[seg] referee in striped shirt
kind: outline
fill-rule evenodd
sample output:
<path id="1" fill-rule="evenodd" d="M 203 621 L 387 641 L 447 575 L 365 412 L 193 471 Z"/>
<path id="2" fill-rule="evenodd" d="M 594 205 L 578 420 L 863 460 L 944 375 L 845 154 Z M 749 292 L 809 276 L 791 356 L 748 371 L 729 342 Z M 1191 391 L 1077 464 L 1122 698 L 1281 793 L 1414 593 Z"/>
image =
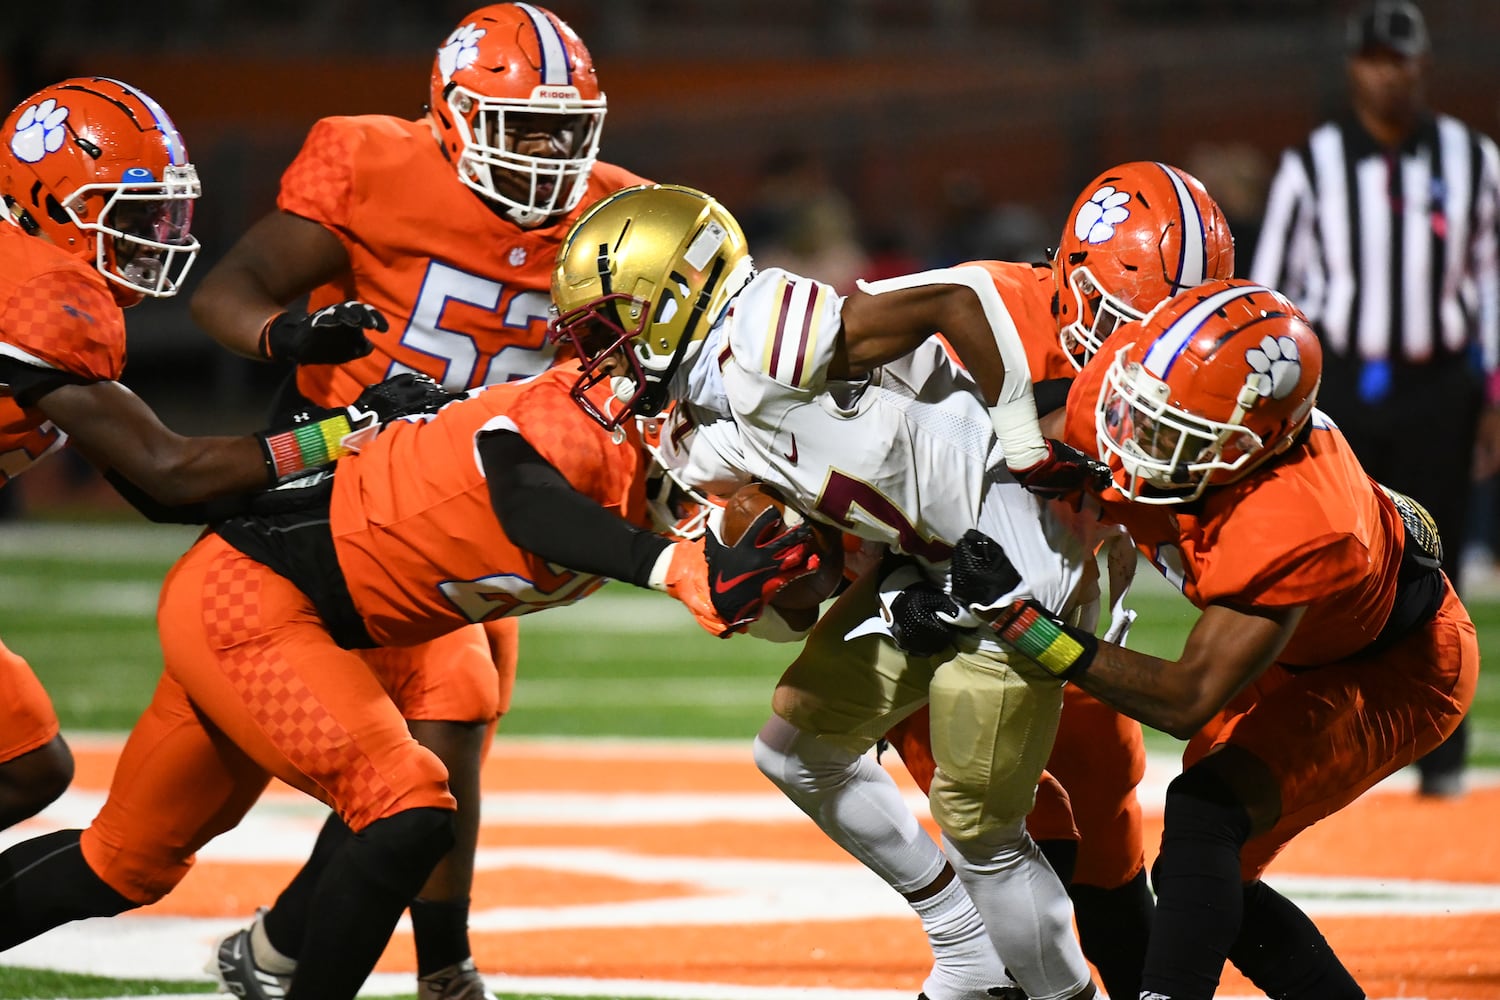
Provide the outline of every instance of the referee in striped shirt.
<path id="1" fill-rule="evenodd" d="M 1350 20 L 1348 65 L 1352 115 L 1317 126 L 1302 144 L 1284 153 L 1271 187 L 1250 277 L 1284 292 L 1300 305 L 1319 333 L 1326 354 L 1319 406 L 1340 426 L 1371 477 L 1427 505 L 1444 539 L 1444 570 L 1458 587 L 1458 559 L 1466 533 L 1473 479 L 1500 470 L 1500 265 L 1497 261 L 1497 202 L 1500 198 L 1500 157 L 1493 139 L 1426 105 L 1424 82 L 1430 59 L 1427 30 L 1420 9 L 1407 0 L 1375 0 Z M 1461 792 L 1468 728 L 1463 724 L 1447 743 L 1419 762 L 1422 794 L 1443 797 Z"/>

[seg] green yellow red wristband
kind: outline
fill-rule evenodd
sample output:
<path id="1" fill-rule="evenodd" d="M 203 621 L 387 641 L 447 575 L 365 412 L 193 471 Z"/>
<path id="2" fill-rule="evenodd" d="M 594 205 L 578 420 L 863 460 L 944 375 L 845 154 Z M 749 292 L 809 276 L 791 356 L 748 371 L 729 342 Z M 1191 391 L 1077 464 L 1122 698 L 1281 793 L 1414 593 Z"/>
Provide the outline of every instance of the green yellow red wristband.
<path id="1" fill-rule="evenodd" d="M 995 622 L 995 628 L 1001 639 L 1057 677 L 1066 678 L 1086 670 L 1097 652 L 1098 642 L 1093 635 L 1057 620 L 1039 603 L 1032 599 L 1021 599 L 1012 603 L 1009 617 Z"/>
<path id="2" fill-rule="evenodd" d="M 274 482 L 279 483 L 311 469 L 325 465 L 350 452 L 340 444 L 353 431 L 347 414 L 339 413 L 329 417 L 284 431 L 267 433 L 259 436 Z"/>

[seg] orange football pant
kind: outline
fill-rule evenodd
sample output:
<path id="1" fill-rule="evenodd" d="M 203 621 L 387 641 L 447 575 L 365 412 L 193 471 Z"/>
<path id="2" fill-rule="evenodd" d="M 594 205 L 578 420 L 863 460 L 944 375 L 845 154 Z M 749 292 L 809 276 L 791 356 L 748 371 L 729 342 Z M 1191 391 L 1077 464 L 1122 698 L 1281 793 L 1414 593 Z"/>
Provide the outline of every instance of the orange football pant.
<path id="1" fill-rule="evenodd" d="M 152 700 L 127 740 L 104 806 L 81 838 L 84 858 L 106 883 L 128 898 L 143 904 L 161 898 L 185 876 L 198 849 L 242 819 L 273 776 L 329 804 L 356 833 L 375 821 L 415 807 L 456 808 L 442 763 L 411 737 L 401 713 L 359 653 L 341 649 L 329 638 L 309 600 L 293 584 L 209 534 L 192 547 L 167 574 L 157 612 L 165 669 Z"/>
<path id="2" fill-rule="evenodd" d="M 49 697 L 27 662 L 0 642 L 0 765 L 46 745 L 59 733 L 59 723 Z"/>
<path id="3" fill-rule="evenodd" d="M 1071 684 L 1064 689 L 1064 702 L 1056 740 L 1037 791 L 1036 803 L 1026 823 L 1033 840 L 1077 839 L 1079 843 L 1073 883 L 1114 889 L 1132 880 L 1144 867 L 1144 845 L 1141 809 L 1135 790 L 1145 773 L 1146 758 L 1141 726 Z M 928 790 L 935 768 L 931 754 L 928 715 L 925 707 L 894 726 L 887 737 L 920 788 Z"/>
<path id="4" fill-rule="evenodd" d="M 1269 766 L 1280 787 L 1281 819 L 1270 831 L 1250 839 L 1242 850 L 1242 876 L 1245 882 L 1256 880 L 1285 845 L 1300 831 L 1347 805 L 1378 782 L 1435 748 L 1456 728 L 1474 698 L 1479 668 L 1479 649 L 1474 624 L 1450 584 L 1441 610 L 1429 624 L 1379 655 L 1353 657 L 1296 674 L 1274 664 L 1189 742 L 1183 757 L 1185 768 L 1225 742 L 1244 749 Z"/>

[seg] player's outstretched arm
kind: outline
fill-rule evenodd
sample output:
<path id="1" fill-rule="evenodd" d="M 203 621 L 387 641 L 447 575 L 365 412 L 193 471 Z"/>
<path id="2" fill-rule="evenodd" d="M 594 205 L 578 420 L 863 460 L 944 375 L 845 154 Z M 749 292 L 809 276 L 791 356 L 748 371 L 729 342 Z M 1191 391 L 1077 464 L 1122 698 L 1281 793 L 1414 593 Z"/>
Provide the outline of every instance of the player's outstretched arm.
<path id="1" fill-rule="evenodd" d="M 117 381 L 65 384 L 44 394 L 35 404 L 47 418 L 68 434 L 73 445 L 99 468 L 116 470 L 162 504 L 179 505 L 223 495 L 261 489 L 271 483 L 264 450 L 255 436 L 183 436 L 169 429 L 143 400 Z"/>
<path id="2" fill-rule="evenodd" d="M 114 381 L 66 382 L 41 393 L 34 405 L 69 436 L 74 446 L 109 475 L 118 489 L 151 519 L 163 519 L 172 509 L 210 499 L 260 490 L 329 464 L 355 450 L 386 421 L 408 414 L 434 412 L 453 398 L 427 376 L 404 373 L 365 389 L 351 407 L 309 410 L 290 426 L 246 436 L 183 436 L 168 428 L 148 405 L 125 386 Z M 175 515 L 195 524 L 201 514 L 181 510 Z M 132 485 L 158 506 L 148 509 Z"/>
<path id="3" fill-rule="evenodd" d="M 742 546 L 719 546 L 714 561 L 706 556 L 704 538 L 676 541 L 630 523 L 577 489 L 520 434 L 507 429 L 481 433 L 476 443 L 496 517 L 509 539 L 524 540 L 524 548 L 554 564 L 667 593 L 684 604 L 701 627 L 722 638 L 761 616 L 767 595 L 816 567 L 806 561 L 810 550 L 806 533 L 786 532 L 764 539 L 752 533 Z"/>
<path id="4" fill-rule="evenodd" d="M 1238 692 L 1274 662 L 1301 620 L 1306 607 L 1240 608 L 1217 603 L 1205 609 L 1189 634 L 1181 654 L 1174 661 L 1142 653 L 1103 640 L 1063 620 L 1025 593 L 1023 580 L 999 544 L 979 531 L 969 530 L 954 550 L 952 595 L 965 612 L 960 620 L 944 619 L 969 628 L 983 621 L 1021 656 L 1015 658 L 1017 668 L 1070 681 L 1122 713 L 1142 723 L 1182 739 L 1191 738 Z"/>
<path id="5" fill-rule="evenodd" d="M 976 266 L 959 266 L 866 283 L 843 302 L 841 350 L 829 368 L 832 376 L 860 377 L 877 366 L 908 353 L 940 331 L 977 384 L 987 406 L 1008 467 L 1026 489 L 1052 499 L 1101 490 L 1107 481 L 1107 469 L 1087 456 L 1042 435 L 1032 388 L 1030 365 L 1016 325 L 986 270 Z"/>
<path id="6" fill-rule="evenodd" d="M 338 237 L 319 223 L 279 210 L 260 219 L 201 281 L 190 302 L 193 320 L 226 348 L 251 359 L 314 363 L 348 360 L 370 350 L 361 330 L 378 328 L 368 313 L 345 310 L 345 316 L 327 317 L 320 328 L 314 329 L 311 317 L 287 310 L 286 306 L 349 268 L 349 257 Z"/>
<path id="7" fill-rule="evenodd" d="M 1294 631 L 1306 608 L 1266 609 L 1237 609 L 1223 605 L 1211 605 L 1199 616 L 1177 660 L 1166 660 L 1101 641 L 1093 661 L 1071 678 L 1081 688 L 1130 717 L 1182 740 L 1198 732 L 1230 699 L 1271 665 Z"/>

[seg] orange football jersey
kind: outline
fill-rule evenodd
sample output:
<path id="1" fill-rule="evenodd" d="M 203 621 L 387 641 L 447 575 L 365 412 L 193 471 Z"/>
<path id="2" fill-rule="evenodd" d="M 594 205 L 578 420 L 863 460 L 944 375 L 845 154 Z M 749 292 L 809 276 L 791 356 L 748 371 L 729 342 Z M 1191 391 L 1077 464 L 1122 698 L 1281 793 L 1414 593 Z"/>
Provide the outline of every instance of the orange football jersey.
<path id="1" fill-rule="evenodd" d="M 1111 490 L 1106 495 L 1104 516 L 1128 529 L 1139 551 L 1199 609 L 1218 603 L 1267 608 L 1307 605 L 1305 614 L 1278 660 L 1294 667 L 1328 663 L 1357 652 L 1376 638 L 1394 606 L 1404 529 L 1395 507 L 1363 470 L 1344 437 L 1324 414 L 1316 411 L 1306 443 L 1239 483 L 1211 488 L 1197 504 L 1151 505 L 1128 502 Z M 1066 442 L 1091 455 L 1098 455 L 1094 405 L 1114 354 L 1108 341 L 1074 383 L 1068 399 Z"/>
<path id="2" fill-rule="evenodd" d="M 1077 373 L 1063 352 L 1053 308 L 1056 286 L 1052 270 L 1048 267 L 1003 261 L 974 261 L 965 266 L 979 266 L 989 273 L 1015 325 L 1027 355 L 1033 383 L 1053 379 L 1072 379 Z"/>
<path id="3" fill-rule="evenodd" d="M 476 452 L 475 436 L 481 429 L 499 427 L 517 431 L 577 489 L 636 525 L 647 527 L 644 453 L 633 421 L 618 441 L 584 413 L 568 394 L 578 372 L 560 365 L 534 379 L 489 387 L 444 408 L 437 417 L 399 421 L 387 426 L 369 446 L 339 462 L 330 513 L 338 561 L 350 593 L 372 639 L 383 645 L 411 645 L 473 622 L 518 615 L 577 601 L 602 585 L 604 579 L 555 567 L 510 541 L 499 526 Z"/>
<path id="4" fill-rule="evenodd" d="M 126 360 L 125 326 L 122 312 L 111 296 L 104 278 L 91 266 L 45 240 L 27 235 L 17 227 L 0 223 L 0 356 L 36 366 L 45 366 L 91 381 L 115 381 L 121 376 Z M 20 407 L 8 386 L 0 385 L 0 487 L 66 441 L 66 436 L 37 411 Z"/>
<path id="5" fill-rule="evenodd" d="M 300 367 L 297 384 L 305 397 L 322 405 L 347 405 L 367 386 L 402 371 L 421 371 L 456 391 L 537 374 L 551 364 L 555 349 L 546 339 L 552 265 L 558 244 L 584 208 L 611 191 L 646 181 L 622 168 L 604 163 L 595 164 L 585 196 L 574 211 L 550 226 L 526 231 L 490 209 L 476 193 L 458 182 L 452 163 L 443 156 L 428 121 L 373 115 L 325 118 L 316 123 L 282 178 L 278 208 L 321 224 L 338 236 L 348 252 L 351 267 L 343 276 L 312 291 L 309 310 L 355 298 L 378 308 L 391 324 L 387 332 L 367 331 L 376 350 L 366 357 L 340 365 Z"/>

